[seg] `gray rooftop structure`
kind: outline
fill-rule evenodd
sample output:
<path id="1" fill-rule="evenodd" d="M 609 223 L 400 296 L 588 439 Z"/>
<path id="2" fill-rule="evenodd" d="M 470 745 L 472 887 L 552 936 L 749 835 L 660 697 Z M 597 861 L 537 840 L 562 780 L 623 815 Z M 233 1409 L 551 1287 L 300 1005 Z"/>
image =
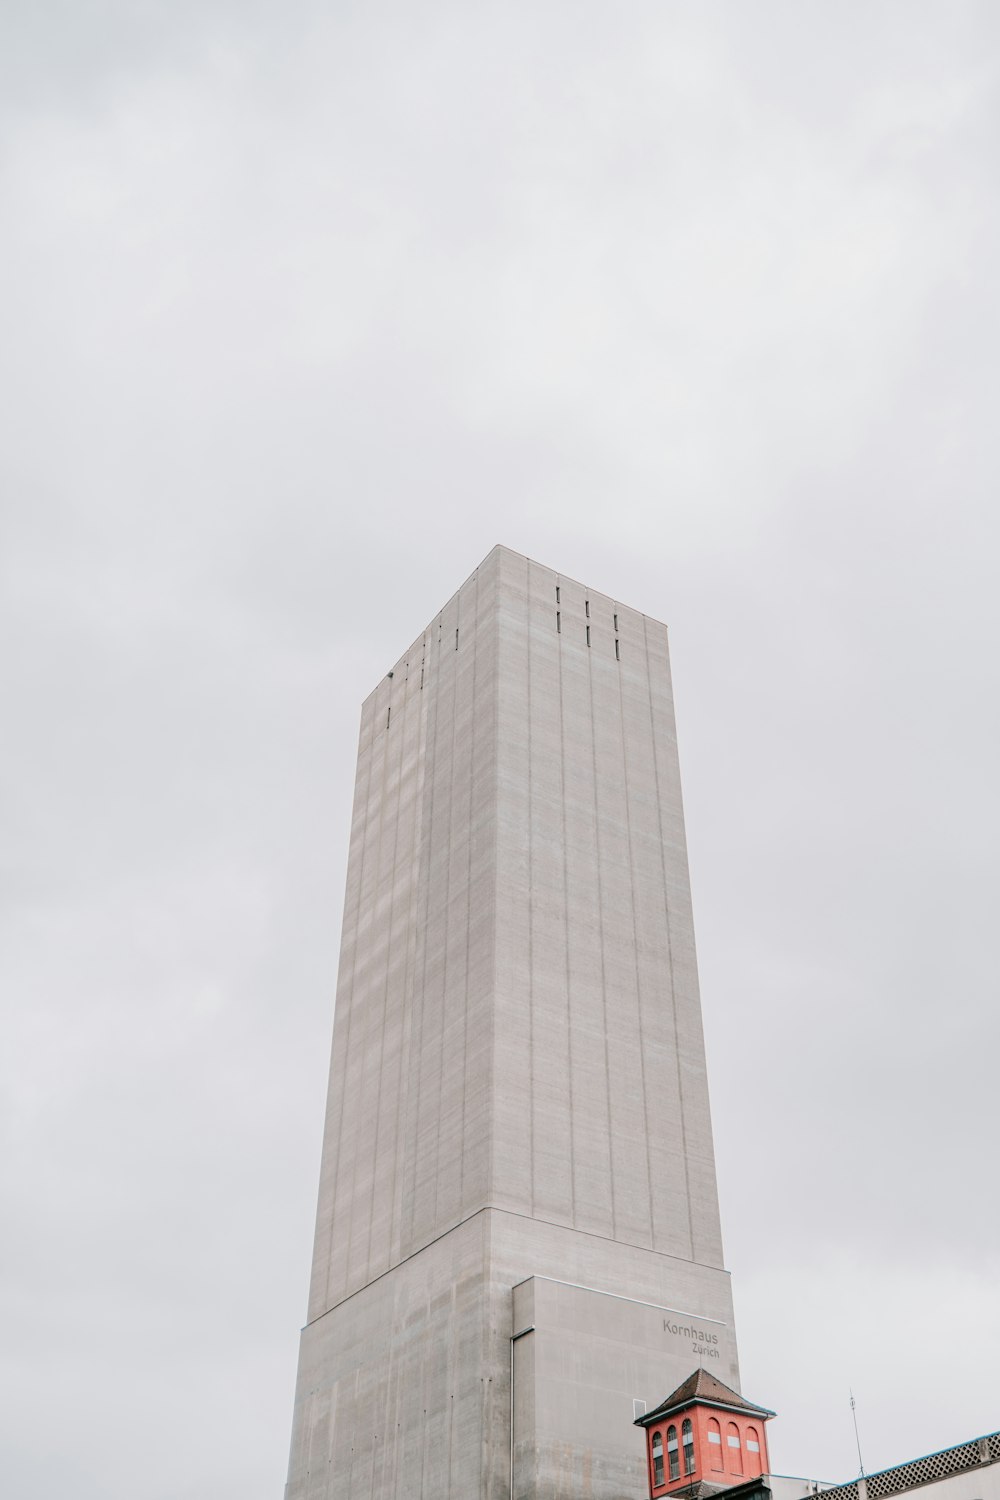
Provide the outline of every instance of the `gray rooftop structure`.
<path id="1" fill-rule="evenodd" d="M 645 1459 L 633 1419 L 702 1363 L 730 1387 L 740 1384 L 729 1282 L 723 1263 L 666 627 L 631 608 L 498 546 L 411 645 L 363 703 L 308 1324 L 303 1329 L 286 1500 L 596 1498 L 645 1495 Z"/>
<path id="2" fill-rule="evenodd" d="M 994 1432 L 884 1470 L 862 1476 L 845 1484 L 825 1487 L 825 1495 L 831 1500 L 884 1500 L 933 1485 L 936 1500 L 987 1500 L 1000 1500 L 1000 1432 Z"/>

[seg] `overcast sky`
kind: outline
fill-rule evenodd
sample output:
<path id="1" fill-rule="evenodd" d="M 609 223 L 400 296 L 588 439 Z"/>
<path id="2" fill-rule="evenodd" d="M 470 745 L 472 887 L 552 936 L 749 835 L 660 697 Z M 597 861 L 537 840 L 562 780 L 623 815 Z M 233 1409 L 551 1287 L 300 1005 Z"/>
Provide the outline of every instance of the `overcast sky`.
<path id="1" fill-rule="evenodd" d="M 279 1500 L 285 1475 L 297 1348 L 306 1297 L 360 699 L 498 540 L 670 623 L 727 1258 L 733 1272 L 745 1392 L 780 1413 L 770 1438 L 776 1470 L 846 1480 L 858 1469 L 847 1392 L 853 1387 L 869 1470 L 1000 1428 L 998 1136 L 998 459 L 1000 8 L 964 0 L 703 0 L 322 4 L 294 0 L 6 0 L 0 44 L 0 307 L 4 762 L 0 1472 L 5 1492 L 48 1500 Z"/>

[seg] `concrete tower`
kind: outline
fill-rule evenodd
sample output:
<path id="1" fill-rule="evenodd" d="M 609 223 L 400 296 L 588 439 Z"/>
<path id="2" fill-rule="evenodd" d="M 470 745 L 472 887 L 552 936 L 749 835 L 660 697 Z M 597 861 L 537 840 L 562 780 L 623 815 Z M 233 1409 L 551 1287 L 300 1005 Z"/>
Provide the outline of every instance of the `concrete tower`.
<path id="1" fill-rule="evenodd" d="M 379 684 L 363 705 L 311 1292 L 300 1357 L 287 1500 L 584 1500 L 638 1500 L 647 1493 L 645 1466 L 632 1421 L 698 1364 L 739 1388 L 729 1282 L 723 1267 L 666 630 L 636 611 L 498 546 Z"/>

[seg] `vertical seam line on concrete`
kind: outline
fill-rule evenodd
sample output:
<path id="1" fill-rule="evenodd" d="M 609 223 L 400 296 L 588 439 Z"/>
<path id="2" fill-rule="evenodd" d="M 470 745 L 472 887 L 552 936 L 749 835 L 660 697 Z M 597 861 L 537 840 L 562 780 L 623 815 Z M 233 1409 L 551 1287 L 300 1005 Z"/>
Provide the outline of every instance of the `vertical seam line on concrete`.
<path id="1" fill-rule="evenodd" d="M 646 672 L 657 808 L 666 936 L 677 1084 L 682 1153 L 690 1251 L 690 1258 L 694 1262 L 694 1241 L 692 1208 L 691 1203 L 683 1079 L 681 1066 L 677 1012 L 677 999 L 674 974 L 670 903 L 669 898 L 659 769 L 656 757 L 656 729 L 653 701 L 653 688 L 649 652 L 647 619 L 643 616 L 644 651 L 646 660 Z"/>
<path id="2" fill-rule="evenodd" d="M 390 1000 L 389 981 L 393 966 L 393 944 L 396 897 L 401 873 L 398 856 L 403 777 L 407 733 L 409 727 L 411 694 L 407 691 L 408 683 L 404 683 L 402 707 L 398 715 L 396 736 L 399 746 L 398 773 L 393 824 L 392 873 L 387 934 L 385 977 L 378 1054 L 378 1085 L 372 1158 L 372 1192 L 369 1208 L 367 1244 L 365 1258 L 365 1281 L 371 1280 L 372 1241 L 379 1188 L 379 1144 L 382 1134 L 387 1018 Z M 398 1098 L 398 1082 L 394 1094 Z"/>
<path id="3" fill-rule="evenodd" d="M 458 1350 L 458 1341 L 453 1330 L 449 1342 L 449 1373 L 448 1384 L 450 1388 L 448 1445 L 447 1492 L 449 1496 L 453 1494 L 452 1479 L 454 1464 L 455 1432 L 455 1392 L 459 1383 L 457 1378 Z M 451 1331 L 459 1326 L 456 1304 L 457 1300 L 456 1288 L 453 1287 L 452 1296 L 453 1317 L 451 1323 Z"/>
<path id="4" fill-rule="evenodd" d="M 460 1217 L 465 1213 L 465 1192 L 468 1088 L 469 986 L 472 906 L 472 871 L 474 791 L 478 718 L 476 713 L 479 619 L 479 582 L 477 568 L 473 598 L 472 659 L 471 718 L 469 740 L 469 786 L 467 824 L 468 831 L 467 846 L 465 946 L 465 966 L 463 1010 L 462 1138 L 462 1145 L 460 1150 L 458 1212 Z"/>
<path id="5" fill-rule="evenodd" d="M 491 1331 L 492 1281 L 493 1268 L 492 1259 L 492 1227 L 489 1212 L 482 1212 L 482 1223 L 481 1227 L 483 1262 L 486 1272 L 486 1294 L 482 1299 L 482 1348 L 484 1352 L 488 1349 Z M 488 1438 L 485 1407 L 485 1382 L 483 1382 L 484 1401 L 480 1403 L 480 1473 L 479 1486 L 481 1495 L 486 1496 L 489 1465 L 488 1458 Z M 499 599 L 499 587 L 496 595 Z M 512 1298 L 512 1289 L 508 1295 Z"/>
<path id="6" fill-rule="evenodd" d="M 336 1217 L 336 1202 L 339 1177 L 346 1085 L 358 951 L 358 925 L 367 849 L 371 794 L 371 776 L 374 745 L 374 730 L 375 716 L 373 711 L 371 740 L 368 747 L 366 772 L 364 810 L 357 890 L 358 894 L 357 914 L 354 920 L 354 947 L 350 979 L 347 991 L 348 1000 L 343 1054 L 344 1068 L 339 1097 L 338 1125 L 335 1140 L 335 1165 L 329 1200 L 332 1217 Z M 328 1249 L 323 1302 L 328 1307 L 330 1300 L 330 1283 L 333 1259 L 333 1238 L 332 1230 Z M 335 1004 L 334 1038 L 330 1053 L 334 1054 L 336 1031 L 336 1008 Z M 333 1076 L 333 1054 L 331 1060 L 331 1085 Z M 350 867 L 348 873 L 348 889 L 350 885 Z"/>
<path id="7" fill-rule="evenodd" d="M 439 1019 L 439 1052 L 438 1085 L 436 1092 L 436 1121 L 434 1187 L 432 1229 L 436 1231 L 440 1222 L 441 1174 L 441 1144 L 445 1089 L 444 1069 L 448 1006 L 449 959 L 451 922 L 451 888 L 452 866 L 456 842 L 455 823 L 456 819 L 455 796 L 455 753 L 457 733 L 458 698 L 458 671 L 454 652 L 447 652 L 452 675 L 451 710 L 451 742 L 449 758 L 447 817 L 447 850 L 444 899 L 443 946 Z M 456 598 L 456 619 L 460 609 L 460 593 Z"/>
<path id="8" fill-rule="evenodd" d="M 639 1026 L 640 1079 L 643 1109 L 644 1139 L 647 1179 L 647 1200 L 650 1230 L 650 1246 L 655 1245 L 655 1225 L 653 1211 L 653 1181 L 650 1140 L 649 1099 L 646 1074 L 646 1041 L 643 1012 L 643 988 L 640 973 L 638 950 L 638 931 L 636 907 L 636 887 L 632 833 L 632 806 L 630 796 L 631 779 L 629 772 L 628 741 L 625 723 L 625 702 L 622 674 L 619 669 L 618 676 L 620 727 L 624 792 L 626 840 L 628 851 L 630 886 L 630 903 L 633 937 L 632 947 L 635 979 L 637 1015 Z"/>
<path id="9" fill-rule="evenodd" d="M 378 1430 L 373 1433 L 375 1448 L 373 1456 L 372 1483 L 369 1500 L 374 1500 L 376 1464 L 379 1472 L 379 1494 L 385 1494 L 385 1477 L 388 1460 L 388 1436 L 390 1421 L 389 1413 L 392 1401 L 392 1381 L 393 1367 L 391 1363 L 387 1362 L 385 1381 L 380 1383 L 381 1407 L 380 1417 L 381 1439 Z"/>
<path id="10" fill-rule="evenodd" d="M 446 1096 L 444 1073 L 445 1045 L 448 1029 L 448 1012 L 450 1008 L 448 992 L 448 958 L 451 952 L 451 868 L 456 850 L 456 788 L 454 784 L 454 751 L 459 733 L 459 664 L 454 651 L 447 651 L 451 672 L 451 752 L 448 760 L 448 855 L 444 886 L 444 953 L 441 964 L 441 1010 L 438 1017 L 441 1030 L 441 1046 L 438 1050 L 438 1126 L 435 1142 L 435 1168 L 432 1229 L 435 1233 L 441 1221 L 441 1137 Z M 462 608 L 462 592 L 458 592 L 454 606 L 454 618 L 458 619 Z M 459 1208 L 458 1218 L 463 1216 Z"/>
<path id="11" fill-rule="evenodd" d="M 347 1494 L 350 1495 L 353 1484 L 354 1461 L 356 1442 L 358 1401 L 359 1369 L 356 1369 L 354 1374 L 352 1411 L 353 1415 L 351 1433 L 351 1444 Z"/>
<path id="12" fill-rule="evenodd" d="M 407 944 L 403 993 L 403 1040 L 401 1050 L 401 1086 L 396 1108 L 392 1211 L 389 1245 L 390 1265 L 392 1258 L 397 1235 L 402 1235 L 402 1196 L 405 1186 L 405 1131 L 400 1131 L 400 1121 L 406 1121 L 411 1082 L 412 1066 L 413 1009 L 418 939 L 416 911 L 419 902 L 426 766 L 426 737 L 431 691 L 424 683 L 424 664 L 426 656 L 426 631 L 422 640 L 421 685 L 418 697 L 416 764 L 410 861 L 411 875 Z M 400 1198 L 397 1223 L 397 1193 Z"/>
<path id="13" fill-rule="evenodd" d="M 399 1396 L 401 1380 L 401 1360 L 397 1360 L 391 1376 L 392 1390 L 392 1399 L 387 1420 L 391 1426 L 393 1417 L 401 1416 Z M 392 1428 L 393 1434 L 393 1446 L 391 1472 L 391 1481 L 393 1494 L 398 1493 L 400 1432 L 402 1424 L 397 1420 Z"/>
<path id="14" fill-rule="evenodd" d="M 368 1500 L 374 1500 L 375 1480 L 375 1472 L 379 1454 L 379 1444 L 378 1433 L 373 1431 L 372 1435 L 371 1472 Z"/>
<path id="15" fill-rule="evenodd" d="M 569 921 L 568 828 L 566 795 L 565 736 L 563 674 L 563 636 L 557 633 L 557 651 L 559 690 L 560 797 L 562 821 L 563 887 L 563 934 L 565 973 L 567 1058 L 569 1125 L 571 1223 L 576 1229 L 576 1183 L 575 1120 L 573 1078 L 573 1042 Z"/>
<path id="16" fill-rule="evenodd" d="M 595 864 L 597 891 L 603 1033 L 605 1099 L 606 1103 L 608 1128 L 607 1133 L 608 1169 L 611 1215 L 611 1239 L 616 1237 L 615 1177 L 612 1138 L 613 1125 L 612 1116 L 605 945 L 603 890 L 601 863 L 600 801 L 598 791 L 599 774 L 597 757 L 593 673 L 593 655 L 590 651 L 587 657 L 593 779 L 593 799 L 594 833 L 596 856 Z"/>
<path id="17" fill-rule="evenodd" d="M 410 1068 L 410 1045 L 412 1034 L 413 972 L 416 956 L 416 938 L 414 908 L 419 892 L 419 856 L 422 822 L 424 776 L 424 737 L 429 694 L 421 687 L 416 694 L 415 763 L 410 845 L 408 862 L 409 886 L 405 952 L 401 990 L 401 1024 L 399 1078 L 395 1101 L 390 1208 L 387 1242 L 387 1263 L 392 1265 L 397 1229 L 397 1189 L 400 1172 L 400 1154 L 405 1152 L 405 1144 L 401 1141 L 400 1118 L 405 1119 L 405 1100 L 409 1098 Z M 426 635 L 422 642 L 422 656 L 426 645 Z M 405 1173 L 405 1153 L 402 1165 Z"/>
<path id="18" fill-rule="evenodd" d="M 421 1409 L 424 1420 L 419 1423 L 421 1438 L 420 1488 L 419 1492 L 420 1500 L 427 1496 L 426 1475 L 428 1424 L 426 1420 L 426 1409 L 422 1404 L 425 1398 L 427 1374 L 426 1370 L 427 1362 L 427 1340 L 422 1340 L 421 1345 L 419 1395 L 417 1399 L 421 1402 Z"/>
<path id="19" fill-rule="evenodd" d="M 416 1093 L 412 1132 L 408 1145 L 413 1149 L 413 1163 L 408 1222 L 401 1211 L 401 1236 L 412 1244 L 416 1236 L 415 1224 L 421 1111 L 423 1094 L 424 1056 L 425 1052 L 424 1021 L 426 1010 L 427 951 L 426 932 L 430 906 L 430 885 L 434 848 L 434 818 L 436 779 L 433 772 L 436 761 L 440 693 L 438 674 L 434 671 L 428 715 L 431 725 L 429 754 L 425 744 L 425 805 L 421 816 L 426 815 L 427 840 L 425 853 L 422 827 L 419 878 L 423 886 L 422 919 L 418 924 L 417 938 L 419 949 L 420 979 L 419 992 L 419 1017 L 416 1029 L 418 1039 Z M 414 1004 L 416 1009 L 417 996 L 415 991 Z M 428 765 L 432 774 L 426 774 Z"/>
<path id="20" fill-rule="evenodd" d="M 336 1414 L 339 1401 L 339 1383 L 333 1388 L 327 1446 L 328 1450 L 328 1457 L 326 1483 L 326 1493 L 329 1495 L 334 1476 L 333 1465 L 335 1437 L 337 1429 Z"/>

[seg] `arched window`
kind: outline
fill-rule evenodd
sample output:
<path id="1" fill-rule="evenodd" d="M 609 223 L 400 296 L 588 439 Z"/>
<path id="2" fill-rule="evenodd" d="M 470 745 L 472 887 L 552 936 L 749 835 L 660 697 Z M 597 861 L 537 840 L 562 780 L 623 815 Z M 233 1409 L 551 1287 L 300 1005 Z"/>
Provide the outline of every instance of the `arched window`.
<path id="1" fill-rule="evenodd" d="M 692 1423 L 690 1419 L 685 1418 L 682 1424 L 682 1439 L 685 1476 L 693 1474 L 695 1469 L 695 1461 L 694 1444 Z"/>
<path id="2" fill-rule="evenodd" d="M 727 1424 L 727 1432 L 728 1468 L 731 1473 L 743 1474 L 742 1452 L 738 1427 L 733 1421 Z"/>
<path id="3" fill-rule="evenodd" d="M 676 1426 L 670 1425 L 667 1431 L 667 1450 L 669 1474 L 670 1481 L 679 1477 L 679 1457 L 677 1431 Z"/>
<path id="4" fill-rule="evenodd" d="M 664 1472 L 663 1441 L 660 1433 L 656 1432 L 653 1437 L 651 1446 L 653 1469 L 653 1483 L 654 1487 L 664 1484 Z"/>
<path id="5" fill-rule="evenodd" d="M 708 1424 L 709 1461 L 711 1469 L 717 1472 L 723 1471 L 724 1466 L 721 1431 L 718 1419 L 710 1418 Z"/>
<path id="6" fill-rule="evenodd" d="M 752 1426 L 748 1426 L 746 1433 L 746 1442 L 748 1471 L 751 1477 L 758 1477 L 762 1471 L 762 1460 L 758 1430 Z"/>

